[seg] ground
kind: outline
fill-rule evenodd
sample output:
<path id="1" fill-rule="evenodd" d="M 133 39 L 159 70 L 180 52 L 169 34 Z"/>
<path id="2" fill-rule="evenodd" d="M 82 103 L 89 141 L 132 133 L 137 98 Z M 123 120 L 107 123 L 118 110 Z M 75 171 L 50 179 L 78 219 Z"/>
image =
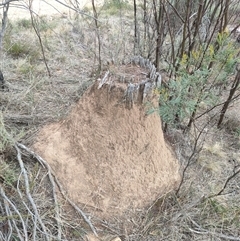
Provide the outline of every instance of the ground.
<path id="1" fill-rule="evenodd" d="M 4 184 L 12 200 L 20 200 L 17 190 L 17 184 L 19 179 L 20 190 L 24 193 L 23 177 L 19 176 L 21 172 L 18 165 L 16 151 L 8 146 L 16 140 L 30 147 L 43 127 L 48 124 L 53 127 L 55 123 L 61 123 L 69 116 L 73 115 L 74 106 L 82 105 L 79 101 L 86 89 L 99 78 L 98 69 L 98 60 L 95 54 L 97 46 L 94 23 L 92 19 L 86 17 L 78 19 L 72 16 L 54 14 L 54 17 L 42 16 L 39 27 L 51 76 L 49 76 L 44 63 L 38 39 L 27 17 L 23 19 L 13 20 L 9 17 L 10 21 L 5 37 L 4 48 L 1 52 L 0 66 L 5 78 L 9 91 L 0 93 L 1 107 L 1 134 L 4 133 L 3 125 L 14 139 L 6 137 L 2 143 L 7 146 L 7 151 L 1 152 L 0 160 L 1 164 L 0 177 L 0 182 Z M 154 202 L 147 208 L 139 211 L 137 215 L 131 219 L 131 230 L 122 224 L 121 219 L 117 217 L 114 221 L 108 222 L 102 219 L 100 226 L 93 220 L 99 234 L 108 234 L 110 240 L 117 236 L 124 240 L 229 240 L 233 237 L 239 241 L 239 198 L 240 192 L 238 174 L 226 184 L 226 188 L 222 194 L 210 199 L 206 197 L 217 194 L 225 185 L 228 178 L 238 171 L 240 158 L 239 119 L 239 100 L 233 103 L 226 116 L 225 123 L 221 129 L 217 129 L 213 122 L 204 129 L 204 138 L 199 140 L 201 149 L 197 149 L 197 154 L 191 159 L 191 164 L 185 173 L 184 180 L 178 195 L 169 193 L 159 198 L 153 197 Z M 132 33 L 132 19 L 127 17 L 118 18 L 102 14 L 101 28 L 103 41 L 102 47 L 104 71 L 109 67 L 108 63 L 120 64 L 123 59 L 129 59 L 133 43 L 127 39 Z M 49 184 L 48 173 L 28 152 L 22 150 L 22 157 L 29 173 L 31 192 L 39 207 L 42 219 L 49 227 L 53 227 L 54 236 L 56 229 L 52 200 L 52 185 Z M 65 213 L 60 213 L 63 221 L 63 235 L 66 240 L 76 240 L 83 239 L 90 229 L 73 210 L 68 207 L 65 199 L 61 197 L 61 210 L 66 209 Z M 194 150 L 192 145 L 196 140 L 196 133 L 192 132 L 184 134 L 179 130 L 170 130 L 165 137 L 174 150 L 181 165 L 185 167 Z M 16 201 L 23 213 L 30 215 L 27 210 Z M 204 121 L 200 120 L 196 128 L 204 127 Z M 151 133 L 160 126 L 151 126 Z M 77 133 L 74 137 L 76 141 L 80 141 Z M 141 140 L 141 145 L 148 144 Z M 45 216 L 53 218 L 45 220 Z M 86 207 L 80 206 L 85 211 Z"/>

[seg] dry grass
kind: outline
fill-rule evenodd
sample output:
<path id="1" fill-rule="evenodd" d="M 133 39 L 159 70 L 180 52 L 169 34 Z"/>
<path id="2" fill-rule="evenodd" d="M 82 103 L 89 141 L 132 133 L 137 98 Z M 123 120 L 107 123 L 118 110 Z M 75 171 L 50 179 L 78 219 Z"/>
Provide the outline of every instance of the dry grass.
<path id="1" fill-rule="evenodd" d="M 16 181 L 20 182 L 20 190 L 24 191 L 20 169 L 16 162 L 16 153 L 12 147 L 12 140 L 19 140 L 29 146 L 32 142 L 35 134 L 41 126 L 49 122 L 57 121 L 67 115 L 72 106 L 81 96 L 86 88 L 95 80 L 98 61 L 96 55 L 95 29 L 93 20 L 80 17 L 77 21 L 58 17 L 54 19 L 44 19 L 44 27 L 41 33 L 48 64 L 51 72 L 51 78 L 47 74 L 41 54 L 37 39 L 32 30 L 25 28 L 17 29 L 18 22 L 11 22 L 11 28 L 7 33 L 4 49 L 1 53 L 1 68 L 5 77 L 9 91 L 0 93 L 0 106 L 5 126 L 1 126 L 0 131 L 10 133 L 10 139 L 6 139 L 4 149 L 0 154 L 0 181 L 1 185 L 12 200 L 17 200 Z M 124 240 L 134 241 L 181 240 L 240 240 L 240 210 L 239 206 L 240 192 L 240 175 L 232 179 L 228 184 L 223 195 L 219 195 L 210 199 L 206 197 L 219 192 L 227 180 L 240 165 L 240 143 L 238 129 L 239 125 L 234 120 L 235 132 L 215 129 L 215 127 L 210 127 L 205 137 L 203 149 L 187 169 L 183 184 L 178 195 L 170 194 L 159 198 L 152 207 L 144 211 L 139 211 L 139 215 L 131 221 L 132 229 L 127 231 L 127 227 L 122 227 L 121 220 L 116 220 L 110 223 L 102 222 L 97 228 L 100 233 L 119 236 Z M 108 61 L 118 63 L 131 55 L 132 43 L 128 41 L 132 31 L 132 26 L 129 20 L 123 16 L 120 20 L 112 16 L 108 18 L 101 19 L 100 31 L 102 35 L 102 57 L 104 64 Z M 56 228 L 53 216 L 54 208 L 50 186 L 46 170 L 33 160 L 31 156 L 25 154 L 25 160 L 30 179 L 31 191 L 43 219 L 51 235 L 55 236 Z M 65 200 L 61 198 L 60 203 L 64 240 L 80 240 L 89 229 L 82 221 L 69 207 Z M 191 141 L 196 139 L 192 136 L 186 137 L 178 133 L 178 139 L 174 143 L 175 150 L 183 166 L 191 154 Z M 25 206 L 16 202 L 23 214 L 27 213 Z M 6 217 L 0 217 L 0 222 L 6 223 Z M 0 224 L 0 233 L 5 228 Z M 93 218 L 95 224 L 100 221 Z"/>

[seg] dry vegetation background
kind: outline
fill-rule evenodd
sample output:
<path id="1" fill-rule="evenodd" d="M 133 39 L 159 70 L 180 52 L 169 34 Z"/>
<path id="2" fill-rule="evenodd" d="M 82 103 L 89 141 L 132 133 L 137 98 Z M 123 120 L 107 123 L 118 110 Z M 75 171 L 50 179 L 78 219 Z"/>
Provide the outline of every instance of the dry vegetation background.
<path id="1" fill-rule="evenodd" d="M 55 8 L 49 5 L 46 9 L 52 14 L 46 14 L 45 10 L 39 15 L 35 15 L 36 22 L 43 46 L 49 73 L 46 68 L 38 38 L 34 29 L 29 15 L 18 18 L 18 7 L 16 12 L 9 10 L 9 20 L 6 30 L 1 51 L 0 65 L 6 81 L 6 90 L 0 92 L 0 212 L 0 240 L 32 240 L 35 234 L 39 240 L 59 240 L 59 230 L 61 230 L 61 240 L 92 240 L 85 234 L 95 230 L 104 236 L 103 240 L 112 240 L 116 237 L 126 240 L 217 240 L 240 240 L 240 130 L 239 97 L 232 103 L 225 116 L 224 123 L 221 128 L 217 128 L 214 122 L 206 123 L 215 113 L 210 113 L 195 123 L 195 130 L 183 134 L 180 129 L 169 129 L 166 138 L 172 145 L 183 167 L 189 166 L 184 173 L 183 183 L 177 194 L 171 193 L 153 201 L 153 205 L 142 211 L 132 220 L 132 230 L 128 231 L 117 218 L 110 223 L 103 220 L 95 220 L 92 216 L 92 223 L 97 225 L 93 230 L 89 224 L 88 216 L 86 219 L 73 203 L 69 203 L 64 196 L 56 203 L 52 191 L 56 189 L 49 174 L 49 169 L 40 159 L 23 146 L 16 144 L 21 142 L 26 146 L 31 146 L 35 136 L 41 126 L 59 120 L 67 115 L 74 104 L 82 95 L 87 88 L 91 84 L 99 77 L 98 68 L 96 26 L 93 18 L 87 15 L 93 16 L 91 6 L 83 7 L 84 15 L 71 11 L 67 8 L 56 4 L 59 13 L 55 13 L 50 10 Z M 130 4 L 119 10 L 114 4 L 106 8 L 98 6 L 99 16 L 99 28 L 102 48 L 101 52 L 103 69 L 114 61 L 116 65 L 133 56 L 134 40 L 129 37 L 134 35 L 134 23 L 133 9 Z M 34 200 L 34 204 L 29 203 L 28 194 L 24 195 L 26 187 L 23 180 L 27 172 L 29 190 Z M 31 228 L 24 230 L 21 218 L 25 220 Z M 203 126 L 203 135 L 199 138 L 197 133 Z M 56 216 L 57 212 L 61 217 L 61 224 Z M 24 169 L 22 165 L 21 157 L 24 161 Z M 27 233 L 28 238 L 21 238 Z M 203 103 L 202 111 L 206 110 Z M 191 157 L 191 164 L 187 165 Z M 214 111 L 219 112 L 220 108 Z"/>

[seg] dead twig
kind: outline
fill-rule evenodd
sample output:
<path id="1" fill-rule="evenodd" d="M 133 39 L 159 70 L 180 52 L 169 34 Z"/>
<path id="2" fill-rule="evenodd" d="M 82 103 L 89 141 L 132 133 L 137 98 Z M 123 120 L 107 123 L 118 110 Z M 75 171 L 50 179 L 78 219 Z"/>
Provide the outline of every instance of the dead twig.
<path id="1" fill-rule="evenodd" d="M 42 54 L 44 63 L 48 73 L 49 77 L 51 77 L 51 73 L 49 68 L 45 54 L 45 51 L 43 45 L 42 40 L 38 26 L 36 19 L 33 14 L 32 7 L 32 1 L 34 0 L 29 0 L 29 11 L 30 13 L 32 26 L 38 38 Z"/>
<path id="2" fill-rule="evenodd" d="M 79 10 L 75 7 L 73 7 L 58 0 L 55 0 L 55 1 L 64 6 L 67 8 L 69 8 L 69 9 L 74 11 L 80 14 L 91 18 L 95 20 L 96 21 L 97 21 L 101 22 L 97 19 L 99 18 L 96 18 L 84 12 Z"/>
<path id="3" fill-rule="evenodd" d="M 240 173 L 240 165 L 238 165 L 234 167 L 232 175 L 229 176 L 226 180 L 222 188 L 218 193 L 211 195 L 208 197 L 209 199 L 217 196 L 224 195 L 223 193 L 227 186 L 230 181 Z M 237 169 L 239 170 L 236 170 Z"/>
<path id="4" fill-rule="evenodd" d="M 210 231 L 203 228 L 193 220 L 190 217 L 190 221 L 196 226 L 198 230 L 197 230 L 190 228 L 188 229 L 191 231 L 198 234 L 205 234 L 203 235 L 209 234 L 213 236 L 216 236 L 220 238 L 225 238 L 223 239 L 229 240 L 240 241 L 240 238 L 238 237 L 231 236 L 220 233 Z"/>
<path id="5" fill-rule="evenodd" d="M 18 235 L 18 238 L 22 241 L 27 241 L 28 239 L 27 229 L 21 214 L 17 208 L 6 195 L 2 187 L 0 185 L 0 194 L 2 197 L 4 201 L 5 210 L 8 217 L 12 217 L 14 217 L 13 216 L 12 211 L 11 213 L 10 206 L 14 211 L 17 215 L 18 215 L 22 225 L 24 235 L 24 239 L 23 237 L 14 219 L 15 218 L 9 219 L 11 218 L 8 218 L 8 227 L 9 227 L 11 231 L 9 235 L 7 240 L 10 240 L 11 238 L 12 228 L 11 221 L 12 221 L 14 227 Z"/>
<path id="6" fill-rule="evenodd" d="M 25 188 L 27 197 L 29 201 L 30 202 L 34 212 L 34 221 L 36 222 L 38 221 L 41 227 L 47 241 L 50 241 L 49 236 L 47 232 L 46 228 L 39 214 L 37 207 L 33 198 L 30 192 L 29 180 L 27 172 L 24 166 L 24 164 L 22 160 L 21 152 L 17 145 L 15 143 L 15 148 L 17 151 L 17 159 L 19 163 L 21 170 L 22 173 L 24 177 Z"/>

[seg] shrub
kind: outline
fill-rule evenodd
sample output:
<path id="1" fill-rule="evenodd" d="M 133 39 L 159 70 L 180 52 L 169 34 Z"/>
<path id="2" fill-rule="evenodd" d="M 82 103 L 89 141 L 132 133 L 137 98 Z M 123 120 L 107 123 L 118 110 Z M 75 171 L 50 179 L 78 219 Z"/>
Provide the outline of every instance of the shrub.
<path id="1" fill-rule="evenodd" d="M 22 19 L 18 20 L 16 24 L 17 24 L 18 28 L 23 28 L 28 29 L 32 28 L 32 24 L 30 19 Z"/>
<path id="2" fill-rule="evenodd" d="M 128 2 L 127 0 L 105 0 L 104 3 L 103 8 L 101 8 L 111 15 L 114 15 L 118 13 L 120 9 L 121 10 L 129 10 L 131 6 Z"/>
<path id="3" fill-rule="evenodd" d="M 229 77 L 236 73 L 234 73 L 237 62 L 237 55 L 238 51 L 236 48 L 226 36 L 223 37 L 218 35 L 217 40 L 219 44 L 219 49 L 215 50 L 213 45 L 210 45 L 204 53 L 201 48 L 192 51 L 189 57 L 185 53 L 182 58 L 178 60 L 178 68 L 173 77 L 169 80 L 168 84 L 161 87 L 159 91 L 160 114 L 164 122 L 171 125 L 184 125 L 190 127 L 193 120 L 202 103 L 209 109 L 217 105 L 222 101 L 219 97 L 223 90 L 227 89 L 231 85 Z M 201 64 L 199 67 L 199 60 L 201 60 Z"/>
<path id="4" fill-rule="evenodd" d="M 28 35 L 22 35 L 21 38 L 15 38 L 15 35 L 13 35 L 10 33 L 5 36 L 3 45 L 6 52 L 14 58 L 28 57 L 29 61 L 32 62 L 40 57 L 40 53 L 38 45 L 35 44 L 35 40 L 31 37 Z"/>

